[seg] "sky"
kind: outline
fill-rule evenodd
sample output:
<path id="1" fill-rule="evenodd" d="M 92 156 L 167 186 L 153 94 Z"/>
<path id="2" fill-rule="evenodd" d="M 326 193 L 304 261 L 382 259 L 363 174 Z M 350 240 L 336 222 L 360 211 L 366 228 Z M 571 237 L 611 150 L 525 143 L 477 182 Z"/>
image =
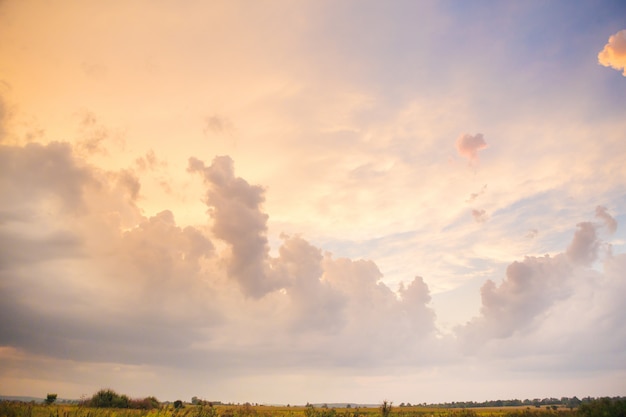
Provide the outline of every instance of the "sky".
<path id="1" fill-rule="evenodd" d="M 626 395 L 626 7 L 622 1 L 307 1 L 128 1 L 3 0 L 0 9 L 0 394 L 81 398 L 107 387 L 136 398 L 153 395 L 162 400 L 201 398 L 229 402 L 300 404 L 308 402 L 412 403 L 523 398 Z"/>

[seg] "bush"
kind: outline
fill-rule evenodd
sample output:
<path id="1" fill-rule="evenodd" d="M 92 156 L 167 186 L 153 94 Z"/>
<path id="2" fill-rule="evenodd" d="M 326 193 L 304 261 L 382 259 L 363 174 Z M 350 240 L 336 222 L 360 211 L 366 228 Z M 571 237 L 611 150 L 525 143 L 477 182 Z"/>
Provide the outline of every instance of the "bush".
<path id="1" fill-rule="evenodd" d="M 149 410 L 161 407 L 160 403 L 155 397 L 151 396 L 141 399 L 135 399 L 131 400 L 127 395 L 121 395 L 111 389 L 102 389 L 96 393 L 88 400 L 84 402 L 85 406 L 99 408 L 127 408 Z"/>
<path id="2" fill-rule="evenodd" d="M 129 406 L 134 409 L 150 410 L 155 409 L 161 407 L 159 402 L 154 396 L 150 396 L 143 399 L 135 399 L 131 400 Z"/>

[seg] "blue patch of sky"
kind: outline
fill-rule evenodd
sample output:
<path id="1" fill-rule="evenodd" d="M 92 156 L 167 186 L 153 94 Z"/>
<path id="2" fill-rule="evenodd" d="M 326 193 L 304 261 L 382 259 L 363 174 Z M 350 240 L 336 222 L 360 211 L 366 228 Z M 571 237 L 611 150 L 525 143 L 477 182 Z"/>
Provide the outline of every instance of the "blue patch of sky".
<path id="1" fill-rule="evenodd" d="M 541 91 L 561 88 L 574 68 L 597 65 L 597 55 L 610 35 L 626 27 L 624 2 L 614 1 L 599 2 L 543 1 L 513 2 L 473 1 L 471 2 L 442 2 L 445 11 L 459 23 L 458 35 L 465 31 L 471 33 L 462 43 L 482 40 L 471 38 L 472 27 L 482 28 L 477 33 L 486 38 L 482 42 L 502 40 L 510 47 L 497 50 L 504 55 L 499 58 L 514 70 L 509 76 L 514 76 L 516 68 L 535 68 L 538 75 L 532 79 L 541 84 Z M 475 50 L 481 51 L 480 47 L 471 49 L 473 54 Z M 574 77 L 576 82 L 580 80 Z"/>
<path id="2" fill-rule="evenodd" d="M 376 257 L 383 257 L 392 253 L 396 250 L 398 245 L 404 245 L 406 241 L 413 239 L 417 235 L 417 231 L 408 231 L 397 233 L 371 239 L 357 241 L 342 239 L 321 239 L 311 242 L 316 246 L 321 248 L 325 251 L 332 253 L 335 258 L 342 257 L 353 259 L 370 259 L 376 261 Z"/>
<path id="3" fill-rule="evenodd" d="M 513 218 L 516 222 L 520 215 L 527 217 L 530 214 L 544 213 L 552 212 L 556 215 L 562 215 L 565 209 L 558 209 L 555 213 L 553 203 L 555 190 L 550 190 L 545 192 L 537 193 L 528 197 L 520 199 L 505 207 L 495 210 L 491 215 L 492 218 L 501 216 Z"/>

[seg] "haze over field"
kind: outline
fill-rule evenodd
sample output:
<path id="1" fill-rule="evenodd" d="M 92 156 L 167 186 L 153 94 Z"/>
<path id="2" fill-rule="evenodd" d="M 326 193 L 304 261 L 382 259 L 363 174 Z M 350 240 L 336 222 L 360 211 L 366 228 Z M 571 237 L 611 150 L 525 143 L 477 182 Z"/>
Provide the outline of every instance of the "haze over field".
<path id="1" fill-rule="evenodd" d="M 626 394 L 626 5 L 621 1 L 263 1 L 2 1 L 0 7 L 0 394 L 78 398 L 106 386 L 135 397 L 153 395 L 162 400 L 201 398 L 220 401 L 303 404 L 307 402 L 424 402 Z"/>

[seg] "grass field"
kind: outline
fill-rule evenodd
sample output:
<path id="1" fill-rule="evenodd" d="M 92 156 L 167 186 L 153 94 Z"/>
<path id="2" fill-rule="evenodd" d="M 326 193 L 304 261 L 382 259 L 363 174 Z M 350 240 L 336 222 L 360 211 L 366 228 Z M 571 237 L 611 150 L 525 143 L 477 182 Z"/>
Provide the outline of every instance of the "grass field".
<path id="1" fill-rule="evenodd" d="M 150 410 L 103 408 L 95 408 L 78 405 L 47 405 L 2 401 L 0 405 L 0 417 L 379 417 L 383 415 L 380 408 L 343 408 L 339 409 L 306 407 L 251 406 L 247 405 L 239 406 L 220 405 L 211 407 L 207 406 L 186 405 L 181 408 L 176 409 L 171 405 L 165 405 L 159 408 Z M 518 407 L 488 408 L 454 409 L 419 407 L 393 407 L 387 416 L 392 417 L 507 417 L 542 417 L 555 416 L 566 417 L 576 415 L 576 411 L 565 408 L 558 409 Z"/>

